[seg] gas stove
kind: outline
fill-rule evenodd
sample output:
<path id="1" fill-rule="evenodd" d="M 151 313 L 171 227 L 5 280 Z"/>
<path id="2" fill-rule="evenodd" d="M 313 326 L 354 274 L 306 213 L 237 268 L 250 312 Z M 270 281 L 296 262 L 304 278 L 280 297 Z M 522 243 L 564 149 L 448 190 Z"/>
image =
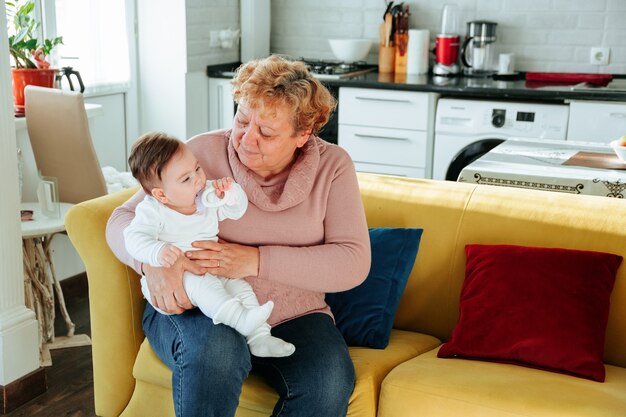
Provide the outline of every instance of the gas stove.
<path id="1" fill-rule="evenodd" d="M 356 77 L 376 70 L 377 66 L 376 65 L 368 64 L 364 61 L 360 61 L 352 63 L 345 63 L 341 61 L 326 60 L 303 58 L 298 59 L 306 64 L 313 76 L 321 80 L 332 80 L 347 79 Z"/>

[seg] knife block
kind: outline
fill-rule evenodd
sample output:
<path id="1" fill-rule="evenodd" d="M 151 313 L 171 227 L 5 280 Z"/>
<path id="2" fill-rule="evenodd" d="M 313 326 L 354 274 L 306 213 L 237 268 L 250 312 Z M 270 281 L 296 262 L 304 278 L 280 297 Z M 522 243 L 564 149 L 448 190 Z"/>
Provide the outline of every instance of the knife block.
<path id="1" fill-rule="evenodd" d="M 380 73 L 393 73 L 395 68 L 395 64 L 396 48 L 393 46 L 389 46 L 379 45 L 379 58 L 378 69 Z"/>
<path id="2" fill-rule="evenodd" d="M 395 56 L 395 73 L 407 74 L 407 61 L 408 33 L 396 33 L 395 36 L 396 51 Z"/>

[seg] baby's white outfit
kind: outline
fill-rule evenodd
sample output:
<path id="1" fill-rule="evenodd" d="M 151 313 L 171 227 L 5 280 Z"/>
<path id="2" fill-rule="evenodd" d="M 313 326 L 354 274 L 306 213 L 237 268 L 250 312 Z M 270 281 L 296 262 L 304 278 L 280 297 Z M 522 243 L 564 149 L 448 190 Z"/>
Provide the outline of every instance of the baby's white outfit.
<path id="1" fill-rule="evenodd" d="M 218 222 L 225 219 L 239 219 L 246 211 L 248 203 L 245 191 L 235 182 L 220 200 L 216 194 L 211 181 L 207 181 L 206 187 L 196 202 L 197 212 L 191 215 L 182 214 L 165 206 L 149 194 L 137 205 L 134 218 L 124 231 L 125 245 L 128 251 L 135 259 L 156 267 L 161 267 L 158 257 L 159 253 L 166 244 L 172 244 L 184 251 L 197 250 L 191 246 L 192 241 L 203 240 L 217 241 Z M 207 274 L 200 276 L 185 271 L 183 278 L 183 284 L 190 301 L 216 324 L 222 323 L 234 328 L 246 337 L 252 354 L 256 356 L 275 357 L 289 356 L 296 349 L 293 345 L 270 335 L 270 327 L 266 322 L 274 305 L 270 300 L 261 307 L 251 287 L 244 279 L 230 279 Z M 146 278 L 142 277 L 141 282 L 142 292 L 149 303 L 160 313 L 168 314 L 158 309 L 154 304 L 147 285 Z"/>

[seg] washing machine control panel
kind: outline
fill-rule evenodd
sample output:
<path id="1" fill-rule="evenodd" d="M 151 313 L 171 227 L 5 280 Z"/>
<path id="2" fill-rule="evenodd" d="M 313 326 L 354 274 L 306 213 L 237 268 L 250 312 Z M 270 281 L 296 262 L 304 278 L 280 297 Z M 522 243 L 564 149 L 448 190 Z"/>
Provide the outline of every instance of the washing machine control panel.
<path id="1" fill-rule="evenodd" d="M 441 133 L 443 132 L 462 136 L 496 134 L 502 137 L 527 137 L 565 140 L 566 138 L 569 109 L 567 105 L 555 104 L 544 104 L 517 102 L 491 101 L 451 99 L 445 98 L 438 101 L 435 131 Z"/>
<path id="2" fill-rule="evenodd" d="M 513 114 L 515 114 L 514 119 L 511 119 L 509 124 L 511 128 L 512 127 L 521 131 L 526 131 L 532 129 L 531 123 L 534 123 L 535 119 L 535 112 L 523 111 L 518 111 Z M 491 116 L 491 123 L 493 127 L 497 128 L 501 128 L 505 125 L 506 119 L 506 109 L 493 109 Z"/>
<path id="3" fill-rule="evenodd" d="M 531 111 L 531 109 L 505 108 L 498 107 L 484 110 L 480 118 L 480 131 L 495 130 L 503 134 L 542 138 L 543 137 L 555 139 L 565 139 L 567 123 L 567 112 L 553 112 L 551 108 L 543 109 L 539 109 L 539 111 Z"/>

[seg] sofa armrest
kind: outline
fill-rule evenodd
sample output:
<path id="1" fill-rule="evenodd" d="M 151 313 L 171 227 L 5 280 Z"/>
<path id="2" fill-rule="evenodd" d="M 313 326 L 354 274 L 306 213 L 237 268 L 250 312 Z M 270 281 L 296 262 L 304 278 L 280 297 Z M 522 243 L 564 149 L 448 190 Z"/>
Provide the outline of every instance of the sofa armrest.
<path id="1" fill-rule="evenodd" d="M 71 241 L 85 264 L 89 287 L 89 292 L 94 378 L 94 390 L 96 414 L 102 416 L 117 416 L 124 410 L 134 390 L 135 382 L 132 372 L 136 356 L 144 337 L 141 325 L 141 320 L 145 304 L 136 272 L 119 261 L 109 248 L 105 238 L 106 224 L 113 210 L 133 195 L 136 189 L 132 189 L 87 201 L 73 206 L 68 212 L 65 219 L 66 230 Z"/>

